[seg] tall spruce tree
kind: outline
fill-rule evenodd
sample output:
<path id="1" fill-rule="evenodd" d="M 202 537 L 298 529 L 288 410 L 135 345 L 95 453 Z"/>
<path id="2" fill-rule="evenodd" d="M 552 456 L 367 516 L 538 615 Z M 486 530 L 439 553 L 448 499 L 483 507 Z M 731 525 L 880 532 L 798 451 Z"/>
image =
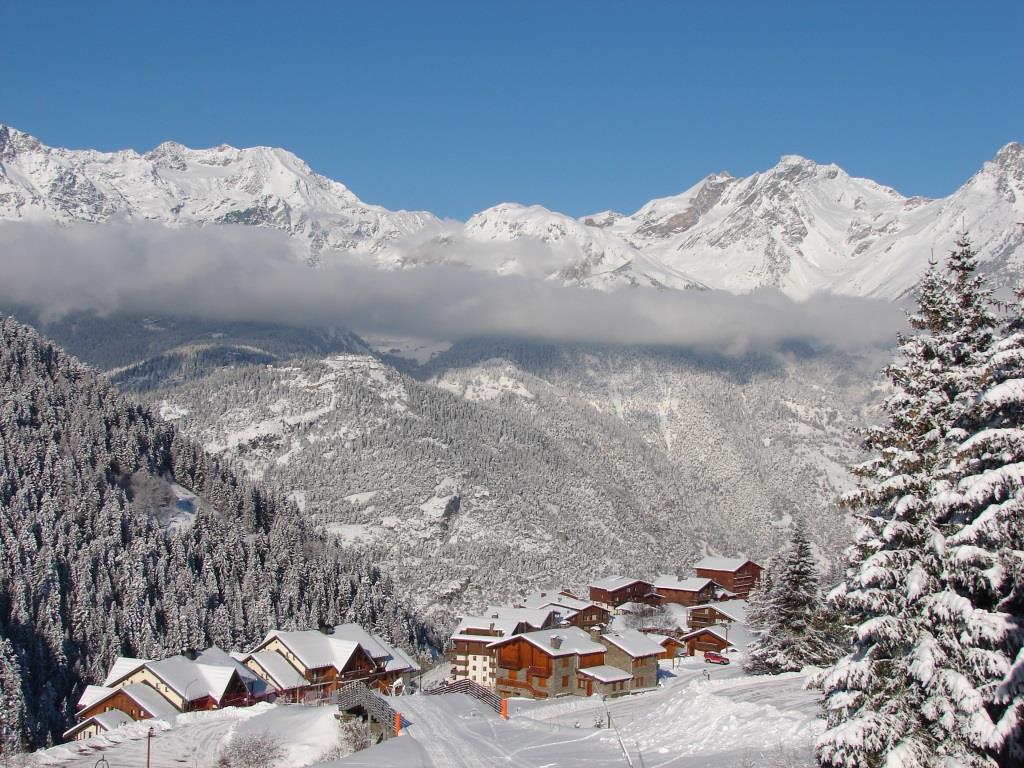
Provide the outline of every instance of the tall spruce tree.
<path id="1" fill-rule="evenodd" d="M 822 604 L 818 574 L 806 529 L 802 521 L 798 521 L 794 528 L 790 544 L 784 555 L 776 561 L 770 580 L 771 587 L 756 598 L 760 604 L 753 610 L 762 631 L 748 649 L 748 658 L 745 669 L 756 674 L 770 674 L 799 670 L 808 665 L 823 665 L 833 662 L 838 654 L 823 628 L 821 612 Z"/>
<path id="2" fill-rule="evenodd" d="M 977 368 L 990 349 L 995 324 L 988 292 L 976 274 L 975 254 L 963 236 L 941 272 L 932 264 L 921 282 L 917 313 L 909 318 L 916 333 L 899 338 L 900 360 L 886 370 L 897 391 L 884 403 L 889 422 L 870 431 L 865 445 L 875 456 L 854 470 L 860 479 L 858 490 L 845 499 L 862 524 L 852 549 L 846 581 L 837 593 L 857 626 L 852 653 L 840 660 L 825 679 L 828 728 L 819 741 L 817 753 L 820 765 L 846 768 L 884 766 L 904 768 L 995 765 L 987 749 L 994 729 L 979 689 L 987 685 L 972 651 L 961 643 L 962 622 L 951 614 L 951 594 L 946 584 L 945 531 L 933 502 L 935 478 L 954 452 L 959 431 L 956 426 L 965 398 L 977 388 Z"/>
<path id="3" fill-rule="evenodd" d="M 964 394 L 955 437 L 959 439 L 949 464 L 938 473 L 934 500 L 940 526 L 946 534 L 943 558 L 948 594 L 939 608 L 947 612 L 965 648 L 972 678 L 982 682 L 977 688 L 996 725 L 990 745 L 1000 765 L 1018 767 L 1024 765 L 1024 291 L 1020 291 L 1003 335 L 980 362 L 975 375 L 978 390 Z"/>

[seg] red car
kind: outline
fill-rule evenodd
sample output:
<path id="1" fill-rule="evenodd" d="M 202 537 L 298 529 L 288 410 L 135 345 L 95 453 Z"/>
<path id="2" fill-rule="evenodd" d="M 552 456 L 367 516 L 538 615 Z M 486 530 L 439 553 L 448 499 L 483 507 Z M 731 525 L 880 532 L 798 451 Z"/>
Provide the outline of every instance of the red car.
<path id="1" fill-rule="evenodd" d="M 727 657 L 719 653 L 711 651 L 706 651 L 704 654 L 704 659 L 706 663 L 710 663 L 722 665 L 727 665 L 731 662 Z"/>

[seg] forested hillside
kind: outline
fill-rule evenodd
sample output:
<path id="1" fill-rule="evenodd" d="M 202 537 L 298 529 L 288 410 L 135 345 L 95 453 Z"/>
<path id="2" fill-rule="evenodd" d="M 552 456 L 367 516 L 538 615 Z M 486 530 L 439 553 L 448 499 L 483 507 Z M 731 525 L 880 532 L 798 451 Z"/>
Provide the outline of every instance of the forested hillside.
<path id="1" fill-rule="evenodd" d="M 215 643 L 229 650 L 252 644 L 271 627 L 310 627 L 322 622 L 358 621 L 407 646 L 430 644 L 433 637 L 393 598 L 391 582 L 372 565 L 311 529 L 293 506 L 243 480 L 142 406 L 131 404 L 88 368 L 14 319 L 0 319 L 0 700 L 6 725 L 33 744 L 44 743 L 66 729 L 82 684 L 101 677 L 116 654 L 157 657 Z"/>

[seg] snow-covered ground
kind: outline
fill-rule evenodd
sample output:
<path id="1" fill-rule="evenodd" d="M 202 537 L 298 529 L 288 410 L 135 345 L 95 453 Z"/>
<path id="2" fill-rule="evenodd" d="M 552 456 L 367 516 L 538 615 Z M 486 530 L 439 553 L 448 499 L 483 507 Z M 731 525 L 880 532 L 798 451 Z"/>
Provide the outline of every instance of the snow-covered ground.
<path id="1" fill-rule="evenodd" d="M 402 734 L 368 750 L 325 763 L 318 762 L 339 740 L 333 708 L 277 704 L 180 716 L 175 723 L 158 727 L 153 743 L 153 768 L 206 768 L 215 764 L 218 753 L 237 734 L 272 733 L 288 748 L 279 768 L 297 768 L 308 765 L 445 768 L 463 766 L 543 766 L 547 768 L 577 768 L 628 765 L 624 751 L 633 765 L 648 768 L 731 768 L 744 765 L 769 767 L 811 765 L 811 745 L 822 728 L 815 691 L 804 690 L 807 674 L 755 677 L 745 675 L 736 662 L 727 667 L 712 667 L 697 659 L 685 659 L 674 669 L 665 661 L 660 689 L 604 702 L 597 698 L 566 697 L 549 701 L 511 700 L 507 723 L 481 703 L 463 695 L 395 697 L 390 701 L 408 723 Z M 40 754 L 45 765 L 92 766 L 103 755 L 113 764 L 144 765 L 147 724 L 134 724 L 86 742 L 53 748 Z M 606 727 L 594 727 L 599 719 Z"/>

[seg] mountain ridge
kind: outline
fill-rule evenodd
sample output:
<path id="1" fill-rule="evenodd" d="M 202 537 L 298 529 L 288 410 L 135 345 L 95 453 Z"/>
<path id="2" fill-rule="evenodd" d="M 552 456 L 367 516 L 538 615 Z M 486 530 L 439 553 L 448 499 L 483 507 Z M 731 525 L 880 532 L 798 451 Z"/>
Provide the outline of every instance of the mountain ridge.
<path id="1" fill-rule="evenodd" d="M 1024 262 L 1024 147 L 1015 141 L 1006 144 L 953 194 L 943 198 L 906 197 L 891 187 L 851 175 L 835 164 L 821 164 L 796 154 L 783 155 L 774 167 L 742 178 L 715 172 L 675 195 L 652 199 L 630 215 L 609 210 L 576 218 L 541 206 L 504 202 L 472 215 L 466 222 L 447 222 L 426 211 L 393 211 L 360 200 L 346 185 L 314 172 L 305 161 L 286 150 L 269 147 L 192 149 L 168 140 L 143 155 L 131 149 L 108 153 L 48 147 L 27 133 L 0 124 L 0 219 L 57 223 L 154 220 L 170 226 L 244 225 L 277 229 L 291 236 L 297 255 L 316 265 L 337 250 L 363 257 L 385 269 L 416 268 L 439 262 L 457 263 L 502 274 L 518 274 L 603 290 L 640 286 L 661 289 L 717 289 L 740 293 L 771 286 L 798 300 L 820 292 L 897 300 L 913 289 L 932 252 L 944 253 L 964 228 L 971 233 L 982 264 L 1000 285 L 1018 282 Z M 512 242 L 525 247 L 503 251 Z"/>

